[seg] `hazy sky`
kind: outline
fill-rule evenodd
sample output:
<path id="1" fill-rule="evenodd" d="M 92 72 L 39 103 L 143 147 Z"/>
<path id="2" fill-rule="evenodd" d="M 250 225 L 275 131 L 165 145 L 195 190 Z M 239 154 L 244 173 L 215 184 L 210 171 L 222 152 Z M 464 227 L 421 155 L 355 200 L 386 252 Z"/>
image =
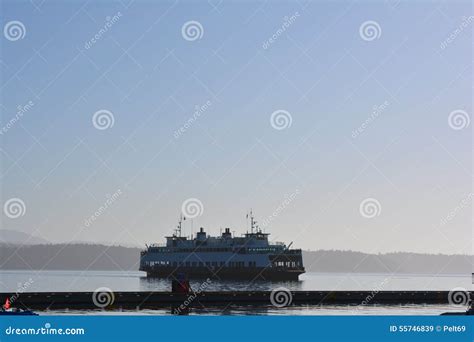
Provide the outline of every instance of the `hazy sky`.
<path id="1" fill-rule="evenodd" d="M 125 1 L 1 1 L 1 140 L 2 228 L 36 234 L 54 242 L 81 241 L 140 244 L 160 241 L 173 231 L 184 201 L 194 197 L 203 204 L 192 224 L 217 234 L 224 226 L 243 234 L 247 228 L 245 215 L 250 207 L 271 237 L 305 249 L 350 249 L 368 252 L 407 251 L 442 253 L 471 253 L 472 238 L 472 24 L 471 2 L 387 1 L 347 1 L 325 2 L 289 1 L 161 2 Z M 191 223 L 187 220 L 184 233 L 191 234 Z"/>

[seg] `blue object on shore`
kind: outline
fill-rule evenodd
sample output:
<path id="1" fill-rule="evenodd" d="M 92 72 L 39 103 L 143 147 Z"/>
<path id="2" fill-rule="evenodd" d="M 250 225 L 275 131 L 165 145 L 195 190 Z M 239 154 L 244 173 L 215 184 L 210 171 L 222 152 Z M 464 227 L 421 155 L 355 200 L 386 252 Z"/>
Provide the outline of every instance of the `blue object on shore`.
<path id="1" fill-rule="evenodd" d="M 26 310 L 17 308 L 12 308 L 14 309 L 4 309 L 0 310 L 0 316 L 37 316 L 38 314 L 30 310 Z"/>

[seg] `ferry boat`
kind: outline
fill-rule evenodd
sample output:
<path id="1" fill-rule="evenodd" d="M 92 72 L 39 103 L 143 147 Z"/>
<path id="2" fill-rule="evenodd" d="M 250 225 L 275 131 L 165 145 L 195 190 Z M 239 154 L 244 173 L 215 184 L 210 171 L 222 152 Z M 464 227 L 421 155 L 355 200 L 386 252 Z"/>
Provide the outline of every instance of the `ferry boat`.
<path id="1" fill-rule="evenodd" d="M 179 221 L 175 233 L 171 236 L 166 237 L 166 245 L 153 244 L 141 251 L 140 264 L 140 270 L 146 272 L 148 277 L 172 278 L 179 274 L 184 274 L 190 278 L 232 279 L 251 280 L 261 279 L 266 280 L 298 280 L 298 276 L 305 272 L 303 264 L 301 249 L 290 249 L 292 242 L 288 246 L 283 243 L 269 243 L 268 238 L 269 234 L 261 231 L 251 212 L 250 217 L 250 231 L 240 237 L 236 237 L 231 233 L 230 228 L 226 228 L 219 236 L 209 236 L 202 227 L 194 237 L 189 238 L 181 235 L 183 216 Z"/>

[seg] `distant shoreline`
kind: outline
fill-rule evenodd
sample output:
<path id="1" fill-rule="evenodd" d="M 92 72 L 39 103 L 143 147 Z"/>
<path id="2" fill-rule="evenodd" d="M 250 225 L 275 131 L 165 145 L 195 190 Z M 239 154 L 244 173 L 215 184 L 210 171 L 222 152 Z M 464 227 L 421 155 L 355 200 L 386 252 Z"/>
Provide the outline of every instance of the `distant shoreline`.
<path id="1" fill-rule="evenodd" d="M 88 270 L 95 271 L 138 271 L 139 259 L 141 248 L 77 243 L 79 244 L 47 244 L 29 245 L 1 244 L 0 253 L 0 270 L 55 270 L 78 271 Z M 328 273 L 363 273 L 386 274 L 390 273 L 430 275 L 437 274 L 472 274 L 472 256 L 464 255 L 425 254 L 404 252 L 379 254 L 371 254 L 351 251 L 331 250 L 319 250 L 317 251 L 303 251 L 304 266 L 307 272 Z"/>
<path id="2" fill-rule="evenodd" d="M 382 276 L 405 277 L 414 277 L 412 276 L 421 277 L 467 277 L 472 275 L 468 273 L 443 273 L 439 274 L 419 273 L 379 273 L 372 272 L 368 273 L 362 273 L 353 272 L 349 273 L 345 272 L 325 272 L 309 271 L 300 277 L 300 279 L 306 275 L 316 275 L 321 276 L 325 275 L 332 276 L 342 276 L 346 277 L 350 274 L 369 277 L 371 276 L 378 277 Z M 103 272 L 117 273 L 117 276 L 128 275 L 131 277 L 135 277 L 135 273 L 140 273 L 140 276 L 146 277 L 146 272 L 137 270 L 110 270 L 105 269 L 85 270 L 57 269 L 46 269 L 42 270 L 30 269 L 0 269 L 0 274 L 17 273 L 24 274 L 28 272 L 55 272 L 59 273 L 66 272 L 78 273 L 85 272 L 94 272 L 100 275 Z"/>

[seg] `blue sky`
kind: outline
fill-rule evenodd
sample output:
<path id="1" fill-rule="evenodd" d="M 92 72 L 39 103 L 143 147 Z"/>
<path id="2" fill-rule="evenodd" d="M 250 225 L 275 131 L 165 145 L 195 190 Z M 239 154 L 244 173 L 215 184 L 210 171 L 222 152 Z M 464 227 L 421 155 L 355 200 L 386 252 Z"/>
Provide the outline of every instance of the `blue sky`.
<path id="1" fill-rule="evenodd" d="M 463 111 L 464 118 L 472 118 L 472 13 L 471 2 L 321 1 L 234 2 L 140 1 L 2 2 L 1 25 L 20 20 L 26 30 L 22 40 L 1 39 L 1 107 L 3 128 L 17 114 L 18 108 L 32 101 L 33 106 L 2 135 L 2 202 L 19 197 L 25 204 L 25 215 L 13 219 L 3 214 L 2 228 L 34 233 L 52 241 L 99 241 L 135 244 L 156 241 L 172 231 L 184 200 L 197 197 L 203 205 L 203 214 L 193 220 L 194 230 L 201 225 L 214 234 L 227 225 L 238 233 L 246 231 L 245 212 L 252 207 L 260 221 L 273 216 L 267 230 L 276 238 L 306 249 L 352 249 L 370 252 L 409 251 L 454 253 L 471 251 L 472 198 L 464 205 L 472 190 L 472 124 L 460 129 L 452 129 L 447 118 L 454 111 Z M 95 129 L 91 117 L 100 109 L 113 113 L 114 125 L 104 130 Z M 270 123 L 271 114 L 279 109 L 289 112 L 292 125 L 278 131 Z M 360 203 L 368 197 L 380 202 L 379 215 L 369 219 L 360 214 Z M 192 20 L 202 25 L 202 37 L 192 41 L 183 38 L 182 26 Z M 87 228 L 83 222 L 97 211 L 119 188 L 122 194 Z M 379 36 L 372 40 L 363 39 L 359 28 L 368 21 L 377 22 Z M 277 210 L 295 190 L 299 194 L 282 210 Z M 177 139 L 173 133 L 191 119 L 191 123 Z M 119 16 L 105 33 L 99 33 L 113 16 Z M 192 113 L 207 102 L 211 104 L 197 117 Z M 87 49 L 86 44 L 97 34 L 101 37 Z M 374 106 L 387 105 L 374 116 Z M 266 49 L 262 46 L 273 36 L 274 40 Z M 280 28 L 293 16 L 283 33 Z M 366 123 L 357 137 L 352 134 Z M 185 228 L 187 235 L 191 229 L 189 222 Z"/>

